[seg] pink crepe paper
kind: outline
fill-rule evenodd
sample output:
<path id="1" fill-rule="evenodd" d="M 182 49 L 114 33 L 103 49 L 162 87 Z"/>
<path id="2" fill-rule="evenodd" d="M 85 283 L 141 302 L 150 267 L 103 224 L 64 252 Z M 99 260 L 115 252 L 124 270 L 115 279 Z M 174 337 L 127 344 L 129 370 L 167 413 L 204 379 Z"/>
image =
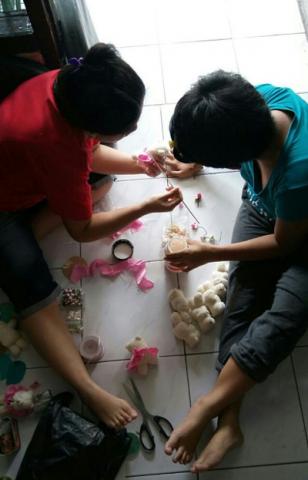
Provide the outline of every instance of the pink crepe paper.
<path id="1" fill-rule="evenodd" d="M 127 369 L 130 371 L 137 371 L 139 366 L 145 361 L 149 364 L 156 364 L 158 352 L 158 348 L 154 347 L 144 347 L 142 348 L 135 348 L 133 349 L 131 358 L 127 365 Z"/>
<path id="2" fill-rule="evenodd" d="M 102 276 L 108 276 L 113 277 L 117 276 L 124 271 L 128 271 L 131 272 L 135 279 L 138 286 L 141 290 L 146 290 L 154 287 L 154 283 L 146 278 L 146 261 L 130 259 L 114 264 L 110 264 L 103 260 L 98 259 L 93 261 L 92 261 L 90 265 L 74 265 L 70 276 L 70 280 L 75 283 L 77 282 L 82 278 L 90 277 L 98 273 Z"/>
<path id="3" fill-rule="evenodd" d="M 110 235 L 110 238 L 115 239 L 119 237 L 122 233 L 128 230 L 138 231 L 144 225 L 143 222 L 137 219 L 138 220 L 135 220 L 126 226 L 114 233 Z"/>

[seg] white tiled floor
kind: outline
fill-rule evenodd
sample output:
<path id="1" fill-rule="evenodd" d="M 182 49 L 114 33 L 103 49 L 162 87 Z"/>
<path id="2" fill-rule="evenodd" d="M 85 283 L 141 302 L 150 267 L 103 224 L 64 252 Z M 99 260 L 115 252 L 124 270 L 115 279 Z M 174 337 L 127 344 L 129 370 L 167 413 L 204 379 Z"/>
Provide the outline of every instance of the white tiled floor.
<path id="1" fill-rule="evenodd" d="M 133 152 L 168 140 L 168 125 L 175 103 L 197 77 L 218 68 L 240 72 L 253 82 L 269 82 L 292 87 L 308 100 L 308 77 L 307 44 L 296 0 L 260 0 L 256 2 L 241 0 L 139 0 L 103 2 L 99 0 L 88 0 L 100 39 L 112 42 L 119 48 L 124 58 L 139 72 L 147 87 L 146 104 L 137 131 L 120 143 L 118 148 Z M 124 344 L 133 336 L 142 334 L 150 344 L 157 345 L 160 351 L 159 367 L 152 369 L 148 377 L 136 379 L 150 410 L 167 417 L 175 424 L 184 416 L 191 402 L 200 394 L 207 391 L 214 382 L 220 324 L 192 351 L 176 340 L 171 331 L 167 298 L 168 290 L 178 285 L 190 296 L 201 282 L 209 277 L 215 265 L 206 265 L 188 274 L 175 275 L 166 271 L 162 260 L 161 237 L 164 226 L 170 221 L 170 214 L 153 214 L 143 219 L 144 227 L 140 232 L 123 234 L 135 245 L 135 258 L 146 259 L 148 276 L 156 285 L 146 293 L 139 291 L 133 279 L 126 273 L 115 279 L 95 278 L 82 280 L 85 297 L 85 334 L 101 334 L 105 347 L 105 356 L 102 362 L 89 368 L 96 381 L 112 392 L 125 397 L 122 383 L 127 379 L 126 366 L 128 355 Z M 271 378 L 248 395 L 243 407 L 242 420 L 246 443 L 227 457 L 217 470 L 200 475 L 199 479 L 220 480 L 308 480 L 307 430 L 308 426 L 308 332 L 299 343 L 291 358 L 286 359 Z M 203 225 L 222 242 L 229 240 L 239 204 L 242 181 L 238 173 L 205 171 L 196 178 L 178 182 L 183 190 L 185 199 Z M 89 261 L 98 258 L 109 259 L 112 240 L 108 239 L 80 246 L 60 228 L 43 242 L 42 248 L 57 280 L 64 287 L 67 283 L 59 268 L 68 257 L 81 254 Z M 117 480 L 134 479 L 192 480 L 197 477 L 189 473 L 189 466 L 174 465 L 164 454 L 162 442 L 158 440 L 154 456 L 139 455 L 128 460 L 123 466 Z M 142 175 L 120 177 L 100 207 L 106 209 L 128 204 L 163 190 L 165 186 L 164 178 L 149 179 Z M 55 392 L 68 388 L 47 367 L 44 361 L 30 348 L 22 356 L 28 368 L 24 384 L 37 380 Z M 14 475 L 35 423 L 35 418 L 20 421 L 24 449 L 8 461 L 0 457 L 0 474 Z M 178 209 L 171 217 L 189 226 L 194 221 L 186 212 Z M 204 192 L 204 200 L 198 209 L 194 203 L 194 195 L 199 191 Z M 138 431 L 139 419 L 129 426 L 130 431 Z M 211 430 L 211 424 L 200 444 L 201 449 Z"/>

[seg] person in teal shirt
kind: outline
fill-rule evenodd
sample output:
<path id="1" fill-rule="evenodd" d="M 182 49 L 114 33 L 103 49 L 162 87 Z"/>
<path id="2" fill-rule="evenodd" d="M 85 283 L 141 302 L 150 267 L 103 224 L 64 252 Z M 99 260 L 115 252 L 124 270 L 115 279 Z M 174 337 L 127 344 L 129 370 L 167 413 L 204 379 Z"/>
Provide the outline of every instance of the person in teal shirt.
<path id="1" fill-rule="evenodd" d="M 239 421 L 240 406 L 244 396 L 258 382 L 264 381 L 291 352 L 308 327 L 308 255 L 307 251 L 308 219 L 308 104 L 290 89 L 266 84 L 255 87 L 238 74 L 224 72 L 220 70 L 203 77 L 178 101 L 170 125 L 170 131 L 174 144 L 174 156 L 183 162 L 194 162 L 217 168 L 239 169 L 245 181 L 240 209 L 234 227 L 231 244 L 215 245 L 192 241 L 184 251 L 165 256 L 171 266 L 186 272 L 208 262 L 230 261 L 229 280 L 217 365 L 218 377 L 211 391 L 197 400 L 182 423 L 175 429 L 165 446 L 165 452 L 173 457 L 173 461 L 185 464 L 190 462 L 203 430 L 212 418 L 218 417 L 217 430 L 191 469 L 194 473 L 211 469 L 219 463 L 230 449 L 241 444 L 243 437 Z"/>
<path id="2" fill-rule="evenodd" d="M 241 174 L 248 184 L 247 192 L 250 202 L 261 214 L 271 219 L 278 217 L 287 221 L 292 221 L 308 217 L 308 187 L 307 183 L 308 175 L 308 143 L 307 139 L 308 125 L 308 104 L 289 88 L 278 88 L 268 84 L 264 84 L 255 88 L 263 97 L 269 109 L 287 112 L 292 121 L 275 166 L 265 187 L 263 189 L 258 169 L 255 168 L 255 164 L 253 160 L 241 164 Z"/>

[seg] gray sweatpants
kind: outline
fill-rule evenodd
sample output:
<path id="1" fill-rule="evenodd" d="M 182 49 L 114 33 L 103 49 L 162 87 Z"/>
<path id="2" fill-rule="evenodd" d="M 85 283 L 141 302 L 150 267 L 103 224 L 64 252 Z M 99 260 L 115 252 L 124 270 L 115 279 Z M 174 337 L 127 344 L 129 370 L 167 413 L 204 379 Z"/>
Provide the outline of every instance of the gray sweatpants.
<path id="1" fill-rule="evenodd" d="M 308 326 L 308 249 L 307 244 L 291 257 L 259 261 L 231 262 L 230 266 L 229 281 L 217 367 L 219 371 L 231 355 L 239 366 L 255 381 L 262 381 L 272 372 L 283 359 L 289 355 Z M 232 243 L 238 242 L 273 233 L 274 223 L 269 221 L 258 213 L 246 199 L 244 189 L 243 196 L 243 202 L 238 214 L 233 233 Z"/>

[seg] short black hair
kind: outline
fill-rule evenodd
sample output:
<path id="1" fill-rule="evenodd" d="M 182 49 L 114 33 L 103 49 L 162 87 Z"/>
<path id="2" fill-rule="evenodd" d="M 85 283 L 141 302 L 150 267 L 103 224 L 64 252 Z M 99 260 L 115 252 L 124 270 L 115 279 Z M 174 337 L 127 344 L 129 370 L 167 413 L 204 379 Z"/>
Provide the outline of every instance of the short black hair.
<path id="1" fill-rule="evenodd" d="M 121 58 L 119 53 L 112 44 L 97 43 L 88 52 L 79 65 L 67 65 L 60 70 L 54 86 L 54 96 L 60 112 L 71 125 L 89 132 L 110 135 L 128 133 L 133 129 L 141 114 L 145 92 L 145 87 L 141 79 L 133 69 Z"/>
<path id="2" fill-rule="evenodd" d="M 175 145 L 174 154 L 180 160 L 187 163 L 195 162 L 208 166 L 219 168 L 238 168 L 243 162 L 256 158 L 269 146 L 275 135 L 275 124 L 270 111 L 263 98 L 253 86 L 239 74 L 219 70 L 200 78 L 192 87 L 178 102 L 170 122 L 170 133 Z"/>

